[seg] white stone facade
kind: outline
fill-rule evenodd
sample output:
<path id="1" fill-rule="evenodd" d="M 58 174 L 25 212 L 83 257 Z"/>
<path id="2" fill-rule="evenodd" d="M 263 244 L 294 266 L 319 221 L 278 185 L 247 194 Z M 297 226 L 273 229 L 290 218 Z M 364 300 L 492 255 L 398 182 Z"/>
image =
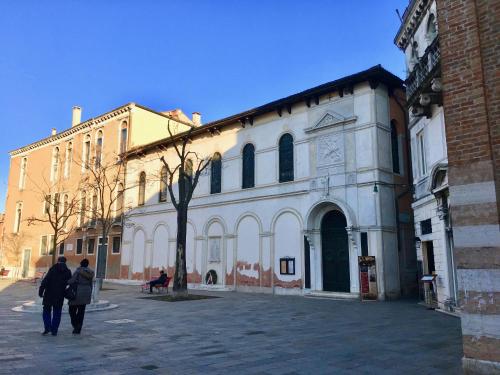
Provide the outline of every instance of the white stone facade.
<path id="1" fill-rule="evenodd" d="M 222 156 L 222 192 L 210 195 L 210 168 L 202 176 L 189 207 L 187 235 L 187 259 L 188 281 L 192 287 L 204 283 L 206 272 L 212 269 L 217 272 L 217 284 L 228 289 L 299 294 L 310 291 L 323 291 L 325 274 L 322 255 L 322 219 L 329 211 L 336 210 L 343 214 L 346 224 L 342 229 L 348 251 L 348 292 L 356 296 L 359 292 L 358 257 L 361 253 L 361 232 L 367 232 L 368 254 L 376 256 L 379 299 L 396 298 L 400 293 L 399 262 L 391 147 L 391 102 L 388 87 L 382 83 L 374 87 L 366 81 L 354 84 L 349 92 L 334 92 L 318 97 L 317 103 L 297 102 L 281 113 L 270 111 L 255 117 L 252 125 L 243 126 L 236 122 L 225 126 L 215 135 L 208 132 L 193 138 L 190 149 L 206 156 L 219 152 Z M 145 206 L 137 207 L 138 189 L 127 190 L 125 197 L 126 205 L 134 208 L 127 213 L 123 233 L 121 278 L 146 279 L 164 267 L 171 277 L 175 266 L 176 232 L 176 212 L 170 201 L 159 203 L 159 183 L 157 177 L 161 168 L 160 153 L 168 160 L 176 160 L 172 149 L 165 151 L 151 150 L 127 162 L 126 186 L 134 185 L 140 172 L 145 171 L 148 177 Z M 279 139 L 287 133 L 293 136 L 293 181 L 279 183 Z M 242 189 L 242 149 L 248 142 L 255 146 L 255 187 Z M 280 259 L 296 260 L 292 274 L 281 274 Z M 373 193 L 376 181 L 378 192 Z"/>
<path id="2" fill-rule="evenodd" d="M 440 84 L 440 73 L 436 63 L 439 59 L 439 53 L 435 53 L 438 36 L 436 13 L 436 3 L 432 0 L 421 11 L 421 16 L 409 35 L 403 41 L 400 34 L 395 40 L 404 51 L 409 80 L 408 98 L 410 107 L 409 127 L 410 135 L 414 194 L 412 206 L 414 213 L 417 258 L 420 263 L 420 274 L 436 274 L 435 291 L 438 308 L 449 310 L 456 305 L 456 280 L 453 261 L 451 224 L 448 220 L 448 213 L 447 150 L 443 109 L 439 102 L 441 89 Z M 430 232 L 423 234 L 421 226 L 428 224 L 431 220 Z M 429 285 L 422 284 L 422 297 Z M 428 76 L 428 78 L 414 78 L 415 74 L 421 77 Z M 412 96 L 416 97 L 413 101 Z"/>

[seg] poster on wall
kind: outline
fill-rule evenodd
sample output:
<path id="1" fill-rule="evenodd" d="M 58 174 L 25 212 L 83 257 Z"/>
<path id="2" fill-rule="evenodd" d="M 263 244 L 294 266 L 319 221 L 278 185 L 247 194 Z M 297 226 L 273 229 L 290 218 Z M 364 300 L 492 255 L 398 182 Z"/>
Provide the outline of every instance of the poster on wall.
<path id="1" fill-rule="evenodd" d="M 376 264 L 374 256 L 358 256 L 359 271 L 360 287 L 360 294 L 361 300 L 377 300 L 378 291 L 377 290 L 377 285 Z"/>

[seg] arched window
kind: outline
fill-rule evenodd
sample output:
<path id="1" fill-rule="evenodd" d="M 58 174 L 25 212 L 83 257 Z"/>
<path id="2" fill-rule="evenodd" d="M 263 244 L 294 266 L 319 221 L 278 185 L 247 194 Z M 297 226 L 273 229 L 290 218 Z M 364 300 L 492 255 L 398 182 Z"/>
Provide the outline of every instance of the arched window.
<path id="1" fill-rule="evenodd" d="M 63 199 L 62 211 L 63 223 L 63 227 L 66 228 L 67 226 L 67 222 L 69 218 L 70 214 L 69 209 L 69 199 L 68 194 L 64 194 Z"/>
<path id="2" fill-rule="evenodd" d="M 90 165 L 90 157 L 91 143 L 91 139 L 90 134 L 87 134 L 85 137 L 83 148 L 83 168 L 85 169 L 89 169 Z"/>
<path id="3" fill-rule="evenodd" d="M 58 171 L 59 167 L 59 147 L 55 147 L 53 151 L 52 169 L 52 173 L 51 178 L 52 181 L 57 180 Z"/>
<path id="4" fill-rule="evenodd" d="M 189 181 L 192 182 L 193 172 L 193 161 L 190 159 L 188 159 L 185 163 L 184 171 Z"/>
<path id="5" fill-rule="evenodd" d="M 211 194 L 220 193 L 221 191 L 221 170 L 222 164 L 221 157 L 220 153 L 215 153 L 212 158 L 211 163 L 211 187 L 210 192 Z"/>
<path id="6" fill-rule="evenodd" d="M 400 174 L 399 146 L 399 143 L 398 138 L 396 122 L 393 120 L 391 120 L 391 144 L 392 152 L 393 172 L 396 173 Z"/>
<path id="7" fill-rule="evenodd" d="M 294 169 L 293 138 L 291 134 L 287 133 L 280 137 L 279 144 L 279 182 L 285 182 L 294 180 Z"/>
<path id="8" fill-rule="evenodd" d="M 418 44 L 415 40 L 412 44 L 412 46 L 411 55 L 413 60 L 418 60 L 419 57 Z"/>
<path id="9" fill-rule="evenodd" d="M 103 135 L 102 131 L 100 129 L 97 134 L 96 145 L 96 149 L 95 164 L 96 168 L 99 168 L 101 165 L 102 155 Z"/>
<path id="10" fill-rule="evenodd" d="M 159 202 L 165 202 L 167 201 L 168 193 L 168 172 L 166 166 L 163 166 L 160 173 L 160 181 L 159 198 Z"/>
<path id="11" fill-rule="evenodd" d="M 79 227 L 81 227 L 85 226 L 86 219 L 87 205 L 86 197 L 85 192 L 82 191 L 81 194 L 79 218 Z M 50 195 L 48 199 L 50 200 Z"/>
<path id="12" fill-rule="evenodd" d="M 22 218 L 22 202 L 18 202 L 16 206 L 16 213 L 14 227 L 14 233 L 19 233 L 20 229 L 21 222 Z"/>
<path id="13" fill-rule="evenodd" d="M 250 188 L 255 186 L 255 149 L 253 145 L 249 143 L 243 148 L 242 173 L 242 189 Z"/>
<path id="14" fill-rule="evenodd" d="M 27 159 L 25 156 L 21 161 L 20 173 L 19 182 L 19 189 L 24 189 L 25 185 L 26 172 L 27 168 Z"/>
<path id="15" fill-rule="evenodd" d="M 121 123 L 120 142 L 120 153 L 124 153 L 127 149 L 128 133 L 128 125 L 126 121 L 125 121 Z"/>
<path id="16" fill-rule="evenodd" d="M 146 176 L 145 172 L 141 172 L 139 178 L 139 188 L 138 201 L 138 205 L 142 206 L 143 205 L 145 204 L 145 194 Z"/>
<path id="17" fill-rule="evenodd" d="M 436 22 L 434 14 L 431 13 L 429 16 L 427 24 L 426 36 L 429 41 L 432 41 L 435 37 L 437 34 Z"/>
<path id="18" fill-rule="evenodd" d="M 68 142 L 66 149 L 66 153 L 64 171 L 64 176 L 65 178 L 69 178 L 70 174 L 70 170 L 72 162 L 73 145 L 72 142 Z"/>
<path id="19" fill-rule="evenodd" d="M 92 201 L 91 226 L 95 226 L 97 222 L 98 201 L 98 197 L 96 192 L 95 192 L 92 198 Z"/>

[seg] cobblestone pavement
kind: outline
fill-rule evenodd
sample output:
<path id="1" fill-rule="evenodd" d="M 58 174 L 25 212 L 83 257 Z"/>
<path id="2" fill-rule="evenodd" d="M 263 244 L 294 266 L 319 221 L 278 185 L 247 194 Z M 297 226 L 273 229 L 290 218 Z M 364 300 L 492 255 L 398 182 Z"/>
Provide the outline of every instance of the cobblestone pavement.
<path id="1" fill-rule="evenodd" d="M 459 374 L 462 351 L 459 319 L 426 309 L 413 301 L 375 302 L 344 301 L 298 297 L 227 292 L 209 293 L 223 298 L 173 303 L 142 299 L 138 287 L 108 284 L 100 296 L 120 305 L 117 309 L 87 314 L 81 336 L 73 336 L 68 316 L 64 314 L 58 337 L 41 337 L 42 325 L 41 314 L 15 313 L 10 308 L 32 298 L 36 290 L 32 283 L 21 282 L 11 285 L 6 280 L 0 280 L 0 374 L 77 374 L 218 374 Z M 127 320 L 116 323 L 109 320 Z"/>

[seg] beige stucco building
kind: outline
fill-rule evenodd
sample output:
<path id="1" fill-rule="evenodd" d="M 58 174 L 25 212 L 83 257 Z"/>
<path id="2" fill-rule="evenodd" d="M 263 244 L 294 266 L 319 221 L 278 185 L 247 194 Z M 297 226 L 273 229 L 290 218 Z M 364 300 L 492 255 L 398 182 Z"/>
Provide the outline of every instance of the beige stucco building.
<path id="1" fill-rule="evenodd" d="M 29 224 L 29 218 L 43 219 L 47 217 L 46 210 L 66 205 L 75 198 L 80 206 L 92 206 L 94 198 L 90 192 L 81 191 L 82 179 L 89 177 L 89 168 L 94 168 L 97 159 L 104 165 L 116 162 L 119 155 L 128 149 L 144 145 L 167 136 L 166 121 L 171 120 L 176 124 L 177 132 L 185 129 L 193 123 L 179 111 L 157 112 L 134 103 L 130 103 L 90 119 L 81 122 L 81 108 L 73 107 L 72 127 L 58 133 L 53 129 L 49 137 L 9 152 L 11 157 L 5 208 L 2 255 L 2 265 L 11 271 L 13 277 L 31 277 L 37 271 L 44 271 L 51 263 L 51 241 L 53 230 L 49 223 L 37 221 Z M 79 213 L 72 216 L 67 224 L 68 232 L 64 243 L 57 244 L 56 252 L 67 257 L 70 265 L 75 265 L 86 256 L 94 267 L 98 248 L 98 231 L 95 224 Z M 108 239 L 107 277 L 118 277 L 119 273 L 121 246 L 121 220 L 116 220 Z M 50 204 L 45 203 L 45 199 L 49 199 Z M 120 215 L 118 206 L 116 214 Z"/>

